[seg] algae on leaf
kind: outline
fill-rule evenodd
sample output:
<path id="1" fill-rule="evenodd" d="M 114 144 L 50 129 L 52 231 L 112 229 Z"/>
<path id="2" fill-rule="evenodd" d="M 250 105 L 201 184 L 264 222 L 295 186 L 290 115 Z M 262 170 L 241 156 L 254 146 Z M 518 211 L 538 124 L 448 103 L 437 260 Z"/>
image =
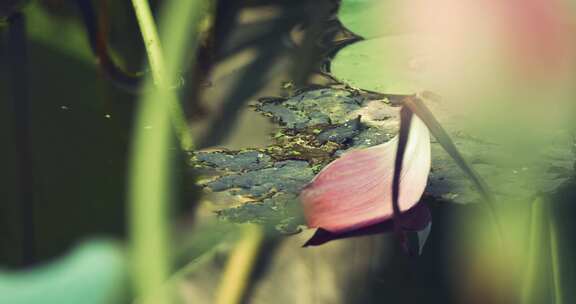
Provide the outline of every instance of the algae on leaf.
<path id="1" fill-rule="evenodd" d="M 302 188 L 325 166 L 346 151 L 373 146 L 386 142 L 396 135 L 398 126 L 398 107 L 392 105 L 386 100 L 371 99 L 353 89 L 322 88 L 298 93 L 289 98 L 263 98 L 253 108 L 278 123 L 280 127 L 276 133 L 272 135 L 273 143 L 265 148 L 236 151 L 221 150 L 195 153 L 191 159 L 191 164 L 207 177 L 201 184 L 208 191 L 228 193 L 237 203 L 217 211 L 219 218 L 234 222 L 253 222 L 272 225 L 285 232 L 293 232 L 302 221 L 299 212 L 298 196 Z M 553 189 L 569 178 L 574 159 L 569 140 L 559 140 L 542 150 L 542 157 L 548 160 L 540 165 L 548 165 L 552 169 L 537 168 L 532 165 L 520 166 L 495 161 L 502 155 L 502 147 L 486 138 L 467 133 L 458 121 L 454 121 L 439 104 L 430 104 L 432 109 L 450 134 L 459 150 L 480 174 L 487 177 L 487 181 L 494 190 L 499 199 L 530 197 L 536 188 L 544 191 Z M 456 203 L 473 203 L 482 200 L 471 183 L 439 144 L 432 140 L 432 168 L 424 197 Z"/>
<path id="2" fill-rule="evenodd" d="M 195 153 L 191 160 L 193 166 L 210 177 L 200 183 L 207 190 L 215 192 L 225 192 L 236 197 L 239 204 L 217 211 L 220 218 L 235 222 L 254 222 L 274 225 L 285 231 L 292 231 L 301 221 L 298 211 L 298 196 L 303 187 L 325 166 L 344 152 L 351 149 L 374 145 L 388 141 L 396 131 L 397 123 L 393 118 L 397 109 L 389 105 L 386 100 L 371 100 L 352 90 L 325 88 L 301 92 L 290 98 L 263 98 L 256 104 L 255 110 L 271 118 L 280 125 L 279 131 L 272 135 L 273 143 L 266 148 L 237 151 L 221 150 Z M 366 109 L 374 110 L 372 114 L 364 113 Z"/>

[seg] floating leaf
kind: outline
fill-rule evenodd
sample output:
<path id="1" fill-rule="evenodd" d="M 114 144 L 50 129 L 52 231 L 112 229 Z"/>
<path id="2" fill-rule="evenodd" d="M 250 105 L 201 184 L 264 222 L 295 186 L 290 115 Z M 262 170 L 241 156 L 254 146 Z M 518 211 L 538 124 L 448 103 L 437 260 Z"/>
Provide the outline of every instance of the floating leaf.
<path id="1" fill-rule="evenodd" d="M 331 64 L 331 72 L 339 80 L 353 87 L 365 90 L 387 94 L 404 95 L 411 95 L 424 90 L 421 84 L 424 70 L 421 60 L 425 54 L 417 52 L 414 43 L 415 35 L 396 35 L 386 37 L 357 42 L 339 51 Z"/>
<path id="2" fill-rule="evenodd" d="M 338 18 L 347 29 L 360 36 L 367 39 L 381 36 L 405 33 L 408 31 L 399 12 L 400 6 L 405 1 L 399 0 L 343 0 L 338 13 Z"/>
<path id="3" fill-rule="evenodd" d="M 340 18 L 344 25 L 368 40 L 364 45 L 374 45 L 365 47 L 354 45 L 344 48 L 341 53 L 346 54 L 353 53 L 364 58 L 356 60 L 345 59 L 343 72 L 334 70 L 335 76 L 359 88 L 385 93 L 397 90 L 396 82 L 406 83 L 406 68 L 404 54 L 412 58 L 418 51 L 418 60 L 410 60 L 409 69 L 426 70 L 428 76 L 419 78 L 417 82 L 407 82 L 422 89 L 433 90 L 444 96 L 457 96 L 458 102 L 500 103 L 513 99 L 538 101 L 553 95 L 558 99 L 574 100 L 571 96 L 575 62 L 573 54 L 576 45 L 569 7 L 565 1 L 556 0 L 499 1 L 451 0 L 427 1 L 393 1 L 343 0 L 340 12 Z M 366 73 L 371 79 L 373 71 L 384 71 L 383 85 L 377 88 L 370 83 L 365 87 L 353 82 L 365 80 L 360 73 Z M 374 42 L 379 39 L 393 38 L 407 34 L 413 36 L 412 46 L 400 45 L 388 41 Z M 360 68 L 361 72 L 350 73 L 349 68 Z"/>

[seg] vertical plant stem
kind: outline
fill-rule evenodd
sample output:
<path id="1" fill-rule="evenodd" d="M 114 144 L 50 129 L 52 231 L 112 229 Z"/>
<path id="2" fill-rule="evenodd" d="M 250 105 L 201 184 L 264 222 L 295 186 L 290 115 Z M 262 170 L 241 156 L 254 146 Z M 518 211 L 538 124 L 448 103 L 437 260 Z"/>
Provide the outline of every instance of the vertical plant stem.
<path id="1" fill-rule="evenodd" d="M 172 0 L 166 2 L 161 20 L 166 56 L 163 57 L 157 32 L 148 3 L 144 0 L 133 0 L 134 6 L 147 48 L 153 79 L 146 79 L 144 94 L 141 98 L 134 128 L 133 141 L 131 150 L 129 202 L 130 210 L 131 256 L 135 292 L 138 299 L 147 299 L 148 295 L 156 293 L 167 279 L 172 266 L 170 247 L 170 218 L 173 187 L 172 153 L 177 150 L 172 148 L 173 140 L 172 126 L 174 126 L 183 148 L 188 149 L 192 148 L 192 139 L 178 104 L 176 93 L 168 87 L 172 79 L 176 79 L 177 68 L 181 66 L 187 53 L 196 53 L 198 27 L 202 17 L 206 12 L 205 1 L 199 0 L 180 1 Z M 168 294 L 153 298 L 153 303 L 164 304 L 172 302 Z"/>
<path id="2" fill-rule="evenodd" d="M 264 236 L 263 228 L 254 224 L 246 224 L 243 228 L 243 235 L 232 251 L 226 265 L 216 296 L 215 304 L 237 304 L 241 303 L 245 295 L 245 291 L 263 240 Z"/>
<path id="3" fill-rule="evenodd" d="M 165 66 L 162 48 L 161 45 L 153 16 L 147 0 L 132 0 L 133 5 L 140 29 L 147 53 L 153 79 L 156 85 L 160 87 L 168 87 L 168 80 L 166 79 Z"/>
<path id="4" fill-rule="evenodd" d="M 537 274 L 541 256 L 541 246 L 544 235 L 545 223 L 545 203 L 539 198 L 534 201 L 532 205 L 531 211 L 530 230 L 527 259 L 527 266 L 521 293 L 521 303 L 525 304 L 534 303 L 535 289 L 538 275 Z"/>
<path id="5" fill-rule="evenodd" d="M 170 244 L 169 217 L 172 197 L 171 192 L 171 173 L 170 148 L 172 135 L 170 131 L 170 115 L 162 103 L 157 101 L 164 96 L 160 90 L 154 90 L 143 99 L 136 124 L 136 132 L 133 143 L 130 198 L 131 208 L 131 220 L 132 254 L 133 270 L 136 292 L 139 297 L 146 297 L 147 294 L 152 293 L 167 279 L 170 270 L 171 262 L 169 248 Z M 169 303 L 167 299 L 159 299 L 157 303 L 162 304 Z"/>
<path id="6" fill-rule="evenodd" d="M 140 110 L 136 124 L 136 129 L 132 159 L 131 188 L 131 222 L 134 277 L 136 293 L 139 298 L 147 298 L 158 289 L 168 277 L 171 264 L 170 254 L 168 250 L 170 243 L 169 220 L 171 196 L 171 169 L 170 159 L 171 133 L 169 129 L 170 117 L 167 104 L 164 104 L 168 88 L 164 61 L 157 30 L 147 0 L 132 0 L 146 48 L 152 73 L 152 79 L 155 87 L 148 82 L 146 87 L 151 90 L 141 99 Z M 167 304 L 171 302 L 167 296 L 162 295 L 155 300 L 160 304 Z M 145 128 L 147 132 L 140 131 Z"/>
<path id="7" fill-rule="evenodd" d="M 171 86 L 176 86 L 176 76 L 171 74 L 176 71 L 166 71 L 167 67 L 164 60 L 163 51 L 150 7 L 147 0 L 132 0 L 133 5 L 145 46 L 153 80 L 156 86 L 163 90 L 169 91 Z M 176 98 L 167 98 L 172 101 L 168 104 L 171 115 L 171 120 L 181 144 L 182 148 L 187 151 L 193 149 L 193 141 L 182 109 L 176 101 L 175 103 Z"/>
<path id="8" fill-rule="evenodd" d="M 561 281 L 562 283 L 560 272 L 561 267 L 560 262 L 560 255 L 558 241 L 558 233 L 555 218 L 551 216 L 549 224 L 550 249 L 552 272 L 553 278 L 554 298 L 555 304 L 564 304 L 563 295 Z"/>

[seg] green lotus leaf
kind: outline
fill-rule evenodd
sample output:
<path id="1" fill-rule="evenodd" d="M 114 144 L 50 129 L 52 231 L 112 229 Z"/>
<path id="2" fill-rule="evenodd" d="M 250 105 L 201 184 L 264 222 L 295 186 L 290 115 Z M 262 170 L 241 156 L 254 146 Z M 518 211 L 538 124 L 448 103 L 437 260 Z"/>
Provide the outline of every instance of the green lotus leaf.
<path id="1" fill-rule="evenodd" d="M 421 86 L 423 75 L 422 69 L 418 67 L 418 63 L 423 54 L 419 54 L 414 46 L 415 36 L 411 35 L 396 35 L 367 40 L 358 42 L 339 51 L 331 64 L 331 72 L 339 80 L 351 86 L 365 90 L 388 94 L 409 95 L 424 90 Z"/>
<path id="2" fill-rule="evenodd" d="M 408 32 L 409 30 L 401 19 L 402 14 L 400 13 L 399 6 L 402 0 L 343 0 L 338 13 L 339 19 L 347 29 L 360 36 L 367 39 L 381 36 L 399 34 Z"/>
<path id="3" fill-rule="evenodd" d="M 22 271 L 0 271 L 0 303 L 21 304 L 104 304 L 119 303 L 122 291 L 120 287 L 124 284 L 126 270 L 122 253 L 116 244 L 108 241 L 93 241 L 84 244 L 75 249 L 72 253 L 50 264 Z"/>

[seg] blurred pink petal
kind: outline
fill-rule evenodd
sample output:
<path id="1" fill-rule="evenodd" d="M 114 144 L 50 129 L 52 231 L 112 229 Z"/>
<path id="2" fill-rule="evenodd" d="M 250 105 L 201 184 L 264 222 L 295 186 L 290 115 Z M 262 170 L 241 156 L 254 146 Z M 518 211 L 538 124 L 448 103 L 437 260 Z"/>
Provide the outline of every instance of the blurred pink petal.
<path id="1" fill-rule="evenodd" d="M 478 95 L 490 98 L 494 96 L 485 96 L 486 92 L 508 90 L 519 100 L 526 100 L 526 96 L 518 97 L 516 92 L 530 88 L 534 91 L 542 91 L 545 97 L 547 93 L 543 90 L 571 91 L 576 76 L 574 72 L 576 67 L 576 32 L 574 26 L 574 10 L 569 1 L 561 0 L 424 0 L 420 1 L 404 1 L 397 14 L 403 16 L 406 28 L 410 28 L 415 33 L 417 48 L 426 58 L 427 73 L 425 79 L 427 88 L 446 96 L 456 95 L 455 99 L 463 100 L 467 97 Z M 541 99 L 540 95 L 533 100 Z M 534 93 L 529 91 L 528 97 Z"/>
<path id="2" fill-rule="evenodd" d="M 573 37 L 574 31 L 569 27 L 570 18 L 567 13 L 569 9 L 564 1 L 556 0 L 516 0 L 500 1 L 492 0 L 494 6 L 499 8 L 502 13 L 504 38 L 509 45 L 509 49 L 520 58 L 520 62 L 524 67 L 535 69 L 527 72 L 551 72 L 563 67 L 564 59 L 573 57 Z"/>
<path id="3" fill-rule="evenodd" d="M 392 200 L 391 193 L 393 172 L 398 138 L 396 137 L 387 143 L 365 149 L 357 150 L 346 153 L 323 169 L 303 191 L 300 196 L 308 226 L 312 228 L 320 228 L 331 233 L 339 234 L 364 228 L 387 221 L 393 217 Z M 428 130 L 424 124 L 418 117 L 414 116 L 412 120 L 410 134 L 408 139 L 401 177 L 399 207 L 402 212 L 409 210 L 416 205 L 423 193 L 426 185 L 430 168 L 430 139 Z"/>
<path id="4" fill-rule="evenodd" d="M 451 40 L 455 43 L 474 43 L 477 47 L 481 43 L 487 43 L 515 51 L 516 55 L 531 57 L 537 61 L 546 59 L 551 62 L 574 54 L 567 52 L 574 41 L 573 15 L 571 5 L 564 0 L 435 0 L 433 1 L 405 1 L 402 14 L 406 17 L 406 27 L 415 29 L 417 32 L 438 35 Z"/>

